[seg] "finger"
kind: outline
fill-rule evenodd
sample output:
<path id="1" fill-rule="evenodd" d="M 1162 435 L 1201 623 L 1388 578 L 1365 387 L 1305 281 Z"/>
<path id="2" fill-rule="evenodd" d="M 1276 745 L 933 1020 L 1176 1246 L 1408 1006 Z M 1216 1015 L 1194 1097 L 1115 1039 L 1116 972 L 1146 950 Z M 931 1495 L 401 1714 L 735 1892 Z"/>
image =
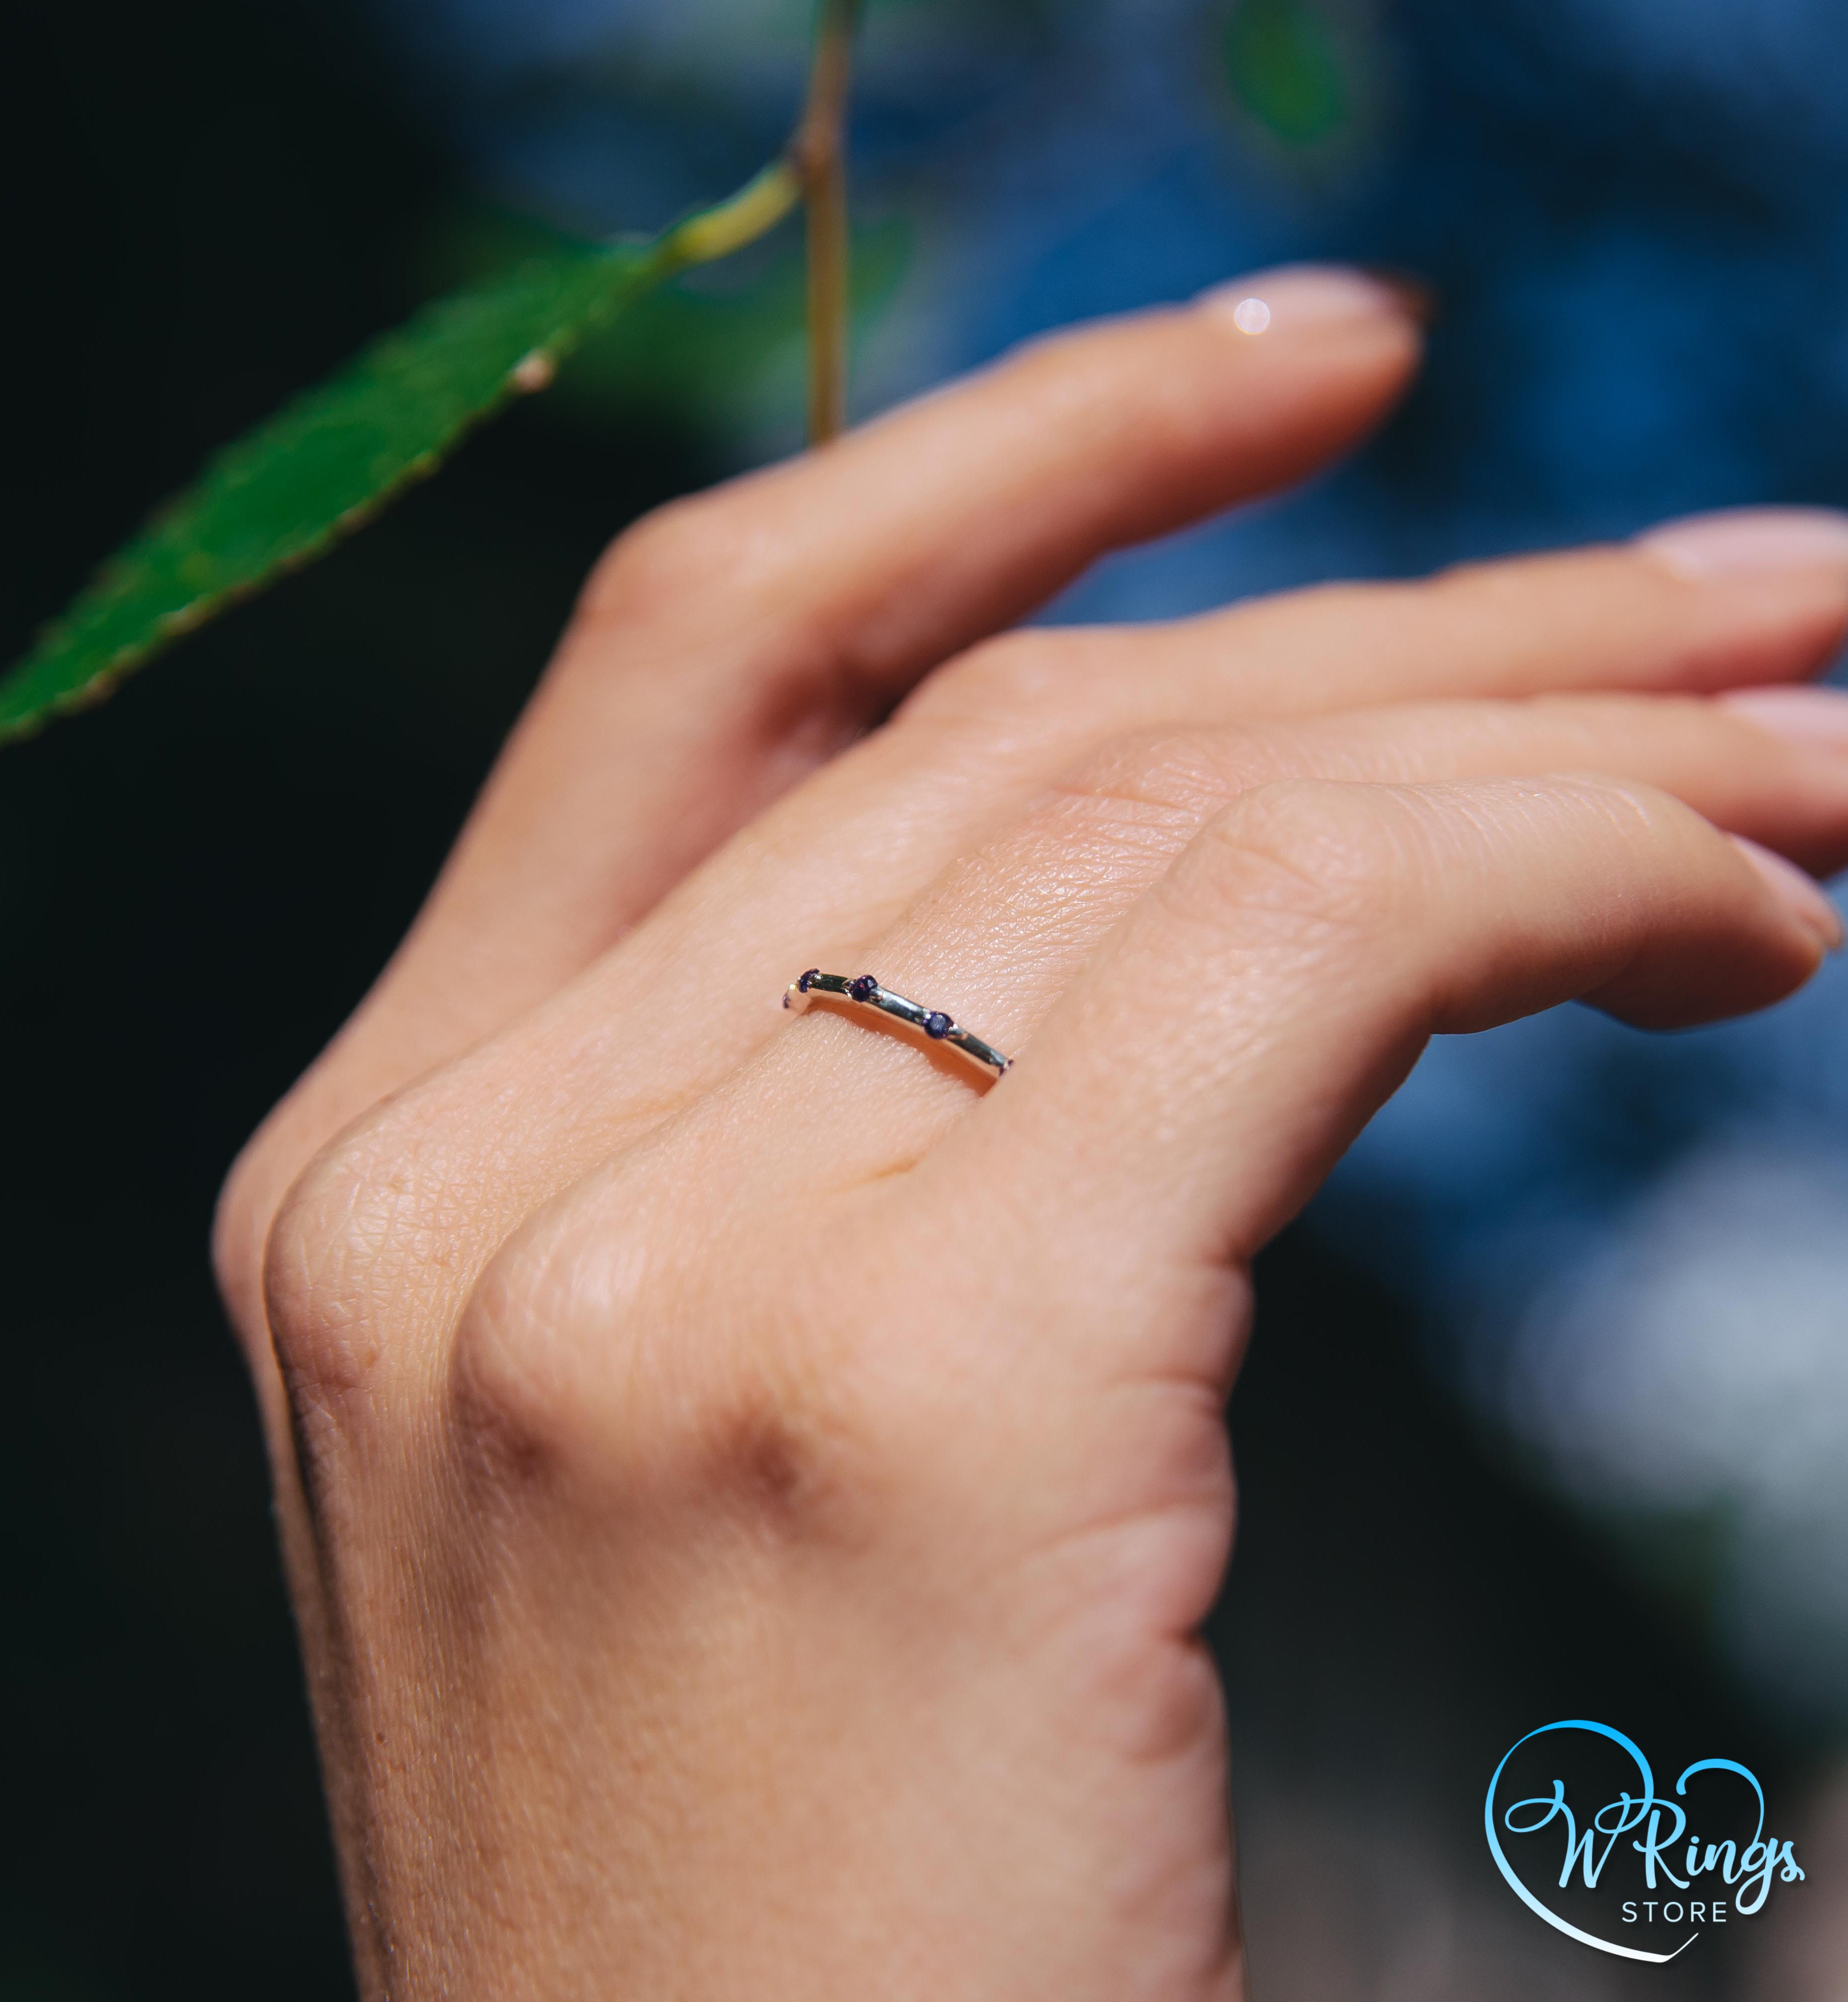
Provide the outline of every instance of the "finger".
<path id="1" fill-rule="evenodd" d="M 1602 780 L 1562 778 L 1399 787 L 1292 782 L 1247 793 L 1199 835 L 1156 891 L 1141 900 L 1051 1013 L 1006 1081 L 926 1164 L 931 1188 L 1002 1189 L 1013 1252 L 1061 1289 L 1098 1285 L 1110 1260 L 1170 1261 L 1184 1270 L 1223 1269 L 1248 1259 L 1301 1205 L 1434 1034 L 1473 1031 L 1578 996 L 1644 1026 L 1681 1026 L 1765 1006 L 1802 984 L 1842 934 L 1832 906 L 1787 866 L 1757 861 L 1680 804 L 1649 790 Z"/>
<path id="2" fill-rule="evenodd" d="M 1079 851 L 1090 842 L 1086 824 L 1160 817 L 1179 843 L 1240 794 L 1279 779 L 1305 778 L 1415 784 L 1453 778 L 1595 770 L 1665 790 L 1720 827 L 1777 852 L 1819 876 L 1848 867 L 1848 695 L 1832 689 L 1773 689 L 1719 699 L 1602 695 L 1543 696 L 1522 701 L 1422 702 L 1215 729 L 1152 731 L 1119 738 L 1092 752 L 1041 795 L 1017 830 L 967 873 L 986 877 L 990 906 L 1034 876 L 1032 854 L 1061 839 Z M 1153 863 L 1145 861 L 1129 871 L 1142 878 Z"/>
<path id="3" fill-rule="evenodd" d="M 737 825 L 881 713 L 945 655 L 1022 615 L 1103 553 L 1296 480 L 1355 441 L 1397 397 L 1416 358 L 1415 330 L 1399 295 L 1355 274 L 1304 269 L 1260 279 L 1274 316 L 1261 339 L 1239 332 L 1224 301 L 1135 316 L 1038 343 L 965 382 L 897 411 L 819 452 L 667 509 L 618 543 L 593 580 L 552 671 L 518 728 L 396 971 L 408 1040 L 427 1062 L 434 1038 L 472 1038 L 577 971 Z"/>
<path id="4" fill-rule="evenodd" d="M 1453 696 L 1511 696 L 1593 689 L 1700 692 L 1806 678 L 1833 659 L 1848 632 L 1848 517 L 1826 511 L 1758 510 L 1668 525 L 1630 544 L 1465 566 L 1415 583 L 1330 585 L 1252 602 L 1189 620 L 1128 630 L 1101 627 L 1022 632 L 931 678 L 901 714 L 995 722 L 1033 704 L 1048 731 L 1213 717 L 1230 699 L 1247 719 Z"/>

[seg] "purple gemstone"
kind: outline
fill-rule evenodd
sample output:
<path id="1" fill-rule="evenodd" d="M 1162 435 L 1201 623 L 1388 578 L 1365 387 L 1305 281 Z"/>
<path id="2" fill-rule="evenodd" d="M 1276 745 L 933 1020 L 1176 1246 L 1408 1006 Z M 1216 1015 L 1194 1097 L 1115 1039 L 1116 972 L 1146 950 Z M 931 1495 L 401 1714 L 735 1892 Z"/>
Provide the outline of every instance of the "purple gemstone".
<path id="1" fill-rule="evenodd" d="M 851 997 L 857 1002 L 864 1003 L 870 1000 L 877 989 L 879 983 L 875 977 L 870 975 L 864 975 L 856 978 L 850 983 L 849 992 Z"/>
<path id="2" fill-rule="evenodd" d="M 797 982 L 798 991 L 804 993 L 809 992 L 814 981 L 818 975 L 819 969 L 811 968 L 804 972 Z"/>
<path id="3" fill-rule="evenodd" d="M 933 1039 L 941 1039 L 948 1034 L 954 1025 L 950 1016 L 940 1011 L 933 1011 L 926 1016 L 922 1026 L 927 1035 Z"/>

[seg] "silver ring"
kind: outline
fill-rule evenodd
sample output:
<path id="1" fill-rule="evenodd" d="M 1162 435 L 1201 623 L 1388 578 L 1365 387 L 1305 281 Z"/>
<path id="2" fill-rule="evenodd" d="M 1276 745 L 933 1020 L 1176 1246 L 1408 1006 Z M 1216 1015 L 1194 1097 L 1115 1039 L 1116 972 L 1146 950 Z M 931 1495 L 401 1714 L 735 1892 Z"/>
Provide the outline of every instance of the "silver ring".
<path id="1" fill-rule="evenodd" d="M 806 1011 L 814 996 L 823 996 L 881 1013 L 922 1031 L 927 1038 L 958 1053 L 990 1078 L 998 1078 L 1011 1068 L 1012 1060 L 956 1024 L 949 1014 L 933 1010 L 884 988 L 871 974 L 844 977 L 811 968 L 789 986 L 783 997 L 783 1006 L 799 1013 Z"/>

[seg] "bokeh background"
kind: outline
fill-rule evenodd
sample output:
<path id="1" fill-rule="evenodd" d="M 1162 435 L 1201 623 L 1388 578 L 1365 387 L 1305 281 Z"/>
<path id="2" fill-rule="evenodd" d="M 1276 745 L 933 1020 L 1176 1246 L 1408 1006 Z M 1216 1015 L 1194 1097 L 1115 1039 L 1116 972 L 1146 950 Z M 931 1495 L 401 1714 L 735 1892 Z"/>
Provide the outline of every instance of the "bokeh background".
<path id="1" fill-rule="evenodd" d="M 1848 971 L 1838 965 L 1794 1003 L 1746 1025 L 1651 1040 L 1576 1010 L 1437 1048 L 1264 1271 L 1259 1340 L 1233 1413 L 1245 1498 L 1240 1554 L 1213 1631 L 1229 1683 L 1252 1955 L 1260 2002 L 1548 2002 L 1639 1995 L 1842 2002 L 1848 1966 Z M 0 755 L 6 1390 L 0 1422 L 6 1868 L 0 1875 L 0 2002 L 350 1993 L 253 1416 L 205 1271 L 209 1205 L 235 1147 L 354 1003 L 405 925 L 601 543 L 655 501 L 794 448 L 800 402 L 798 238 L 792 231 L 660 298 L 336 558 L 197 637 L 96 713 Z M 1049 325 L 1176 296 L 1270 260 L 1337 255 L 1419 273 L 1444 302 L 1424 380 L 1362 459 L 1306 493 L 1105 564 L 1048 616 L 1149 619 L 1325 575 L 1403 574 L 1466 556 L 1627 532 L 1675 511 L 1761 500 L 1848 503 L 1848 19 L 1821 0 L 873 0 L 856 124 L 859 410 L 868 413 Z M 645 229 L 730 188 L 780 141 L 799 96 L 807 16 L 801 0 L 96 0 L 82 10 L 23 0 L 1 75 L 10 271 L 0 646 L 10 658 L 104 552 L 211 449 L 442 286 L 503 263 L 551 232 Z M 1550 1934 L 1501 1885 L 1480 1840 L 1481 1788 L 1515 1737 L 1571 1714 L 1627 1728 L 1669 1768 L 1720 1752 L 1756 1766 L 1811 1876 L 1669 1969 L 1630 1969 Z"/>

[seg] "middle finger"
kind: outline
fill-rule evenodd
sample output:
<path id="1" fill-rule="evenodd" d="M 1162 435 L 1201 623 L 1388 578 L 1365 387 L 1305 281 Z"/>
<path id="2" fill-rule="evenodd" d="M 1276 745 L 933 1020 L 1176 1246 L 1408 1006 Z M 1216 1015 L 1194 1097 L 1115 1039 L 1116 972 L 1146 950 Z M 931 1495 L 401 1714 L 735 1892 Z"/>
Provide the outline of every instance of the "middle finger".
<path id="1" fill-rule="evenodd" d="M 1158 626 L 1024 630 L 978 649 L 933 676 L 888 726 L 793 793 L 668 902 L 636 941 L 637 959 L 742 965 L 769 941 L 807 936 L 839 951 L 881 936 L 950 860 L 1016 817 L 1055 775 L 1095 745 L 1124 733 L 1332 713 L 1345 708 L 1472 696 L 1517 699 L 1564 691 L 1704 692 L 1807 677 L 1832 657 L 1848 626 L 1848 519 L 1824 512 L 1760 511 L 1669 525 L 1633 544 L 1466 567 L 1420 583 L 1328 587 L 1259 600 L 1198 619 Z M 726 1019 L 747 1042 L 763 1031 L 752 1010 L 741 1007 Z"/>

